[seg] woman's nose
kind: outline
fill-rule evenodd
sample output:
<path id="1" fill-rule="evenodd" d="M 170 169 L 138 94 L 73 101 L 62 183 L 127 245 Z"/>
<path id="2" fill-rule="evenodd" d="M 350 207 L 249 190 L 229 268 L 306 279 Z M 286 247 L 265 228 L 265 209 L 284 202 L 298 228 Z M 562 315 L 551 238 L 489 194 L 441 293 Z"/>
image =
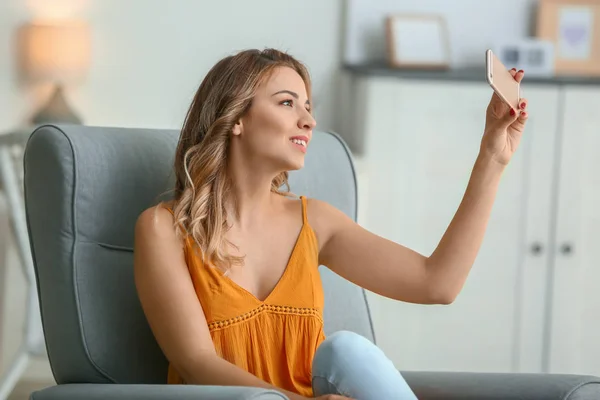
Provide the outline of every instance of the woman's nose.
<path id="1" fill-rule="evenodd" d="M 316 125 L 316 121 L 312 115 L 310 113 L 306 112 L 304 116 L 299 119 L 298 123 L 298 127 L 302 129 L 306 129 L 310 130 L 314 129 Z"/>

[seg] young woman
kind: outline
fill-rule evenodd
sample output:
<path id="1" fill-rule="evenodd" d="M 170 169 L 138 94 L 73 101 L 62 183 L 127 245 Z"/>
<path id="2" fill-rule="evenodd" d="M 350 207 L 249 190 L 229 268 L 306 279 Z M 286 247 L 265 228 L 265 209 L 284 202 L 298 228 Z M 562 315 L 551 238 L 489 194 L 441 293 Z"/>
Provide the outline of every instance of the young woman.
<path id="1" fill-rule="evenodd" d="M 175 157 L 176 185 L 174 199 L 142 212 L 135 229 L 135 281 L 143 309 L 159 345 L 169 361 L 168 383 L 178 384 L 249 386 L 278 389 L 293 400 L 317 397 L 324 399 L 416 399 L 414 394 L 388 358 L 371 342 L 351 332 L 338 332 L 326 338 L 323 332 L 323 293 L 318 268 L 321 264 L 365 289 L 399 301 L 426 304 L 449 304 L 460 293 L 480 246 L 501 176 L 519 143 L 527 118 L 525 100 L 517 111 L 508 108 L 494 94 L 488 107 L 481 146 L 463 201 L 436 250 L 428 257 L 368 232 L 334 207 L 317 199 L 298 198 L 286 190 L 288 171 L 302 169 L 316 123 L 311 111 L 311 84 L 306 68 L 290 55 L 272 49 L 243 51 L 218 62 L 201 83 L 185 119 Z M 523 71 L 512 71 L 517 82 L 523 78 Z"/>

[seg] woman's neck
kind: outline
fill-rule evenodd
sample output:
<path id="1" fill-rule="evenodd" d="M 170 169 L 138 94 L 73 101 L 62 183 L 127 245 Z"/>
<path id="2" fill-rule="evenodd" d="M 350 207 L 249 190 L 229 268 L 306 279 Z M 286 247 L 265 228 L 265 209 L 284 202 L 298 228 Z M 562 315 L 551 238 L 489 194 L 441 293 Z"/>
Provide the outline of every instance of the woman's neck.
<path id="1" fill-rule="evenodd" d="M 230 165 L 228 170 L 228 174 L 230 182 L 230 195 L 225 207 L 227 212 L 229 223 L 233 224 L 242 229 L 249 226 L 252 226 L 265 220 L 266 216 L 272 214 L 273 209 L 276 197 L 271 190 L 271 185 L 274 178 L 273 174 L 247 167 L 242 168 Z"/>

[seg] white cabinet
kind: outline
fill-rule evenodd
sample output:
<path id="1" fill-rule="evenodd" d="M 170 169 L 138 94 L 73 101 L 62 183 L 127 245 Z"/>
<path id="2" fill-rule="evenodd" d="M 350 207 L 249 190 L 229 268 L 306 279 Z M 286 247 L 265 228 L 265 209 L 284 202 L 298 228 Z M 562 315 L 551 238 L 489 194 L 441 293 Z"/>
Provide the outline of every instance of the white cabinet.
<path id="1" fill-rule="evenodd" d="M 552 371 L 600 374 L 600 260 L 600 246 L 593 247 L 600 233 L 600 159 L 596 154 L 600 148 L 600 89 L 572 89 L 550 84 L 527 84 L 523 93 L 530 100 L 528 126 L 519 149 L 503 176 L 481 250 L 466 284 L 458 298 L 451 306 L 430 306 L 401 303 L 368 293 L 379 345 L 400 369 L 502 372 L 531 372 Z M 369 76 L 356 79 L 366 111 L 357 125 L 361 126 L 364 139 L 363 161 L 369 171 L 359 182 L 363 204 L 361 223 L 369 230 L 428 255 L 434 250 L 461 201 L 480 145 L 491 90 L 485 83 Z M 564 243 L 572 247 L 569 254 L 560 251 Z"/>
<path id="2" fill-rule="evenodd" d="M 556 169 L 557 183 L 557 200 L 555 238 L 554 260 L 550 266 L 552 273 L 552 295 L 549 301 L 552 311 L 550 321 L 548 367 L 551 372 L 600 373 L 600 92 L 598 88 L 571 88 L 564 92 L 564 110 L 559 137 L 560 151 Z"/>

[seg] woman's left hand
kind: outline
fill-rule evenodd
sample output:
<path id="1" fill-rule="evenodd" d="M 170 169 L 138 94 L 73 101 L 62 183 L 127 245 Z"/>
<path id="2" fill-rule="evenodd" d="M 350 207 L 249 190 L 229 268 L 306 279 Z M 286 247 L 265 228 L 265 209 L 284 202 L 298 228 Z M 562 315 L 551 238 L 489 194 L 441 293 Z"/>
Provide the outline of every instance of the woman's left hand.
<path id="1" fill-rule="evenodd" d="M 481 144 L 481 151 L 483 155 L 488 156 L 502 165 L 507 165 L 519 145 L 528 117 L 526 110 L 528 104 L 526 99 L 519 100 L 519 109 L 514 110 L 503 102 L 497 94 L 493 93 L 492 98 L 487 108 L 485 129 Z M 518 72 L 513 68 L 510 72 L 517 82 L 521 82 L 525 73 L 521 70 Z"/>

